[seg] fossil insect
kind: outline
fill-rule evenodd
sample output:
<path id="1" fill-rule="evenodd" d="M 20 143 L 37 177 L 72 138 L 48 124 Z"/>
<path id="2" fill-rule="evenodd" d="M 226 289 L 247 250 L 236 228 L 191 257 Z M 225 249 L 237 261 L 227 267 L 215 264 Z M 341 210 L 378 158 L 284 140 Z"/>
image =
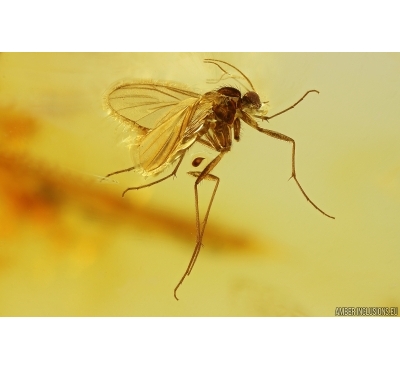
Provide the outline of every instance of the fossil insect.
<path id="1" fill-rule="evenodd" d="M 187 173 L 196 178 L 194 185 L 196 225 L 196 241 L 194 250 L 186 270 L 174 290 L 174 295 L 177 300 L 177 290 L 187 276 L 191 273 L 201 248 L 203 237 L 210 211 L 220 180 L 219 178 L 211 173 L 226 153 L 231 150 L 233 140 L 239 141 L 242 121 L 260 132 L 276 139 L 292 143 L 292 169 L 291 176 L 308 202 L 325 216 L 333 218 L 317 206 L 307 195 L 297 179 L 295 167 L 295 141 L 286 135 L 261 127 L 256 120 L 267 121 L 294 108 L 311 92 L 320 93 L 316 90 L 309 90 L 295 103 L 288 108 L 268 117 L 265 106 L 247 76 L 232 64 L 219 60 L 205 58 L 204 62 L 214 65 L 222 72 L 221 78 L 215 82 L 230 78 L 243 86 L 247 90 L 243 95 L 236 87 L 224 86 L 201 95 L 177 84 L 147 80 L 120 84 L 110 90 L 105 97 L 105 105 L 111 115 L 131 129 L 133 135 L 130 145 L 130 150 L 133 162 L 132 167 L 110 173 L 106 177 L 130 171 L 137 171 L 146 177 L 161 174 L 170 164 L 177 163 L 171 173 L 157 180 L 141 186 L 127 188 L 122 195 L 131 190 L 136 190 L 154 185 L 176 175 L 187 150 L 196 142 L 214 150 L 217 154 L 202 171 L 191 171 Z M 201 223 L 199 208 L 198 185 L 204 180 L 213 181 L 215 185 L 204 216 Z M 205 159 L 199 156 L 193 160 L 192 164 L 195 168 Z"/>

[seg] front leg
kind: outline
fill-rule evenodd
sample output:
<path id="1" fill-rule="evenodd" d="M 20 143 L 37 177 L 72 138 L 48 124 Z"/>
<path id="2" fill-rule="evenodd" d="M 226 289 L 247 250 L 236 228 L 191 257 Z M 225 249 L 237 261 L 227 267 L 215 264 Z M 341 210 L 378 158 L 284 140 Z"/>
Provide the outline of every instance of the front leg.
<path id="1" fill-rule="evenodd" d="M 292 109 L 300 103 L 309 93 L 314 92 L 318 93 L 319 95 L 319 91 L 315 90 L 310 90 L 306 92 L 298 101 L 288 108 L 285 109 L 273 115 L 268 117 L 268 116 L 255 115 L 254 117 L 264 120 L 268 120 L 273 118 L 286 112 Z"/>
<path id="2" fill-rule="evenodd" d="M 335 217 L 331 216 L 326 213 L 315 204 L 307 195 L 301 186 L 298 180 L 296 175 L 295 162 L 295 140 L 285 135 L 278 132 L 260 127 L 256 121 L 248 114 L 243 112 L 241 117 L 245 123 L 246 123 L 257 130 L 267 135 L 280 140 L 292 143 L 292 171 L 291 178 L 293 178 L 302 193 L 307 200 L 309 202 L 319 211 L 324 215 L 330 218 L 334 219 Z M 290 109 L 292 108 L 287 108 Z"/>

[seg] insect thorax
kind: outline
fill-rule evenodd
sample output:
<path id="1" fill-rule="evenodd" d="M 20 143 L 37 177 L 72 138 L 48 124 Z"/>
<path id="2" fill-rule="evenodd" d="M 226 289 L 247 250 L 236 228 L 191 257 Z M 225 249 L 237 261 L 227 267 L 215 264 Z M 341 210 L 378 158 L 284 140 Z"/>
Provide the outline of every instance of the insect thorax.
<path id="1" fill-rule="evenodd" d="M 208 117 L 205 127 L 206 129 L 201 138 L 201 142 L 219 152 L 229 150 L 232 144 L 232 136 L 238 141 L 238 134 L 240 126 L 240 122 L 237 116 L 237 109 L 240 109 L 241 103 L 241 94 L 239 90 L 231 87 L 224 87 L 204 95 L 212 99 L 212 108 L 211 113 Z"/>
<path id="2" fill-rule="evenodd" d="M 213 109 L 215 121 L 218 122 L 217 127 L 223 125 L 228 125 L 232 124 L 236 114 L 236 110 L 241 104 L 241 95 L 240 91 L 234 88 L 230 87 L 224 87 L 218 90 L 217 89 L 218 97 L 214 100 Z"/>

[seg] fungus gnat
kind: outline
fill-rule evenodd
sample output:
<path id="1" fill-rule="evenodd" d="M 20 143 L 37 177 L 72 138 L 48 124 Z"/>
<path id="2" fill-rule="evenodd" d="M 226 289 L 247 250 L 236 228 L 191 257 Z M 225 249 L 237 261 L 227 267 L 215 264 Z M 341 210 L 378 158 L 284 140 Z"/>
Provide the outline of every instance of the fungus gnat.
<path id="1" fill-rule="evenodd" d="M 202 171 L 191 171 L 187 173 L 196 178 L 194 183 L 196 226 L 196 244 L 187 268 L 174 290 L 174 295 L 177 300 L 177 290 L 184 280 L 191 272 L 201 249 L 203 237 L 210 211 L 220 180 L 219 178 L 211 173 L 226 153 L 231 150 L 233 140 L 239 141 L 242 121 L 260 132 L 269 136 L 292 144 L 292 169 L 291 176 L 308 202 L 325 216 L 333 218 L 317 206 L 307 195 L 297 179 L 295 168 L 295 140 L 281 133 L 260 127 L 257 120 L 267 121 L 292 109 L 312 92 L 320 93 L 316 90 L 309 90 L 293 105 L 271 116 L 267 116 L 267 110 L 246 75 L 229 63 L 213 59 L 205 59 L 204 62 L 217 66 L 223 73 L 219 81 L 230 78 L 245 87 L 246 91 L 243 96 L 237 88 L 224 86 L 201 95 L 175 83 L 154 81 L 149 80 L 130 83 L 122 83 L 111 89 L 105 96 L 105 105 L 111 115 L 131 129 L 132 135 L 130 150 L 133 161 L 132 167 L 110 173 L 106 177 L 130 171 L 137 171 L 146 177 L 156 175 L 162 172 L 171 164 L 177 162 L 171 173 L 146 185 L 127 188 L 122 195 L 131 190 L 137 190 L 157 184 L 175 175 L 188 149 L 197 142 L 218 153 Z M 199 215 L 198 184 L 204 180 L 214 181 L 215 185 L 202 222 Z M 193 160 L 192 165 L 197 168 L 205 158 L 198 157 Z M 235 76 L 227 71 L 239 72 L 240 76 Z"/>

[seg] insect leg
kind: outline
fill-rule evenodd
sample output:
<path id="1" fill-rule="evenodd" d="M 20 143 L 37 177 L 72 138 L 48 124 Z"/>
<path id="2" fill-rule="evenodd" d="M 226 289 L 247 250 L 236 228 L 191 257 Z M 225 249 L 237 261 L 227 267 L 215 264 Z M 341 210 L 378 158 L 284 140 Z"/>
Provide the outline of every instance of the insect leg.
<path id="1" fill-rule="evenodd" d="M 196 225 L 197 236 L 196 239 L 196 245 L 189 263 L 185 272 L 180 280 L 174 290 L 174 296 L 178 301 L 178 298 L 176 294 L 177 290 L 184 280 L 190 273 L 195 263 L 201 248 L 203 236 L 208 219 L 211 208 L 219 183 L 220 179 L 216 176 L 209 173 L 215 168 L 215 167 L 219 162 L 227 151 L 223 151 L 211 162 L 205 167 L 203 171 L 199 172 L 197 171 L 189 172 L 187 173 L 197 178 L 194 185 L 195 197 Z M 198 184 L 203 180 L 208 180 L 216 182 L 211 198 L 206 211 L 202 224 L 201 226 L 200 219 L 198 196 Z"/>
<path id="2" fill-rule="evenodd" d="M 179 161 L 174 170 L 168 175 L 158 180 L 152 182 L 148 184 L 136 187 L 130 187 L 125 190 L 122 194 L 122 198 L 125 194 L 125 193 L 131 190 L 138 190 L 144 188 L 149 187 L 156 184 L 161 182 L 167 179 L 172 176 L 175 176 L 178 169 L 184 157 L 185 153 L 184 153 L 179 160 Z"/>
<path id="3" fill-rule="evenodd" d="M 288 111 L 292 109 L 300 103 L 309 93 L 314 92 L 318 93 L 319 95 L 319 91 L 315 90 L 310 90 L 306 92 L 298 101 L 288 108 L 281 111 L 271 116 L 259 116 L 255 115 L 256 118 L 259 118 L 263 120 L 267 120 L 271 119 Z"/>
<path id="4" fill-rule="evenodd" d="M 261 132 L 276 139 L 277 139 L 289 142 L 292 144 L 292 173 L 290 178 L 293 178 L 300 190 L 307 200 L 309 202 L 319 211 L 326 216 L 333 219 L 336 217 L 331 216 L 326 213 L 321 209 L 313 202 L 311 200 L 307 195 L 301 186 L 297 179 L 295 167 L 295 140 L 285 135 L 278 132 L 262 128 L 258 124 L 252 117 L 247 114 L 243 114 L 242 119 L 248 124 L 252 127 Z"/>
<path id="5" fill-rule="evenodd" d="M 113 172 L 104 176 L 104 179 L 111 176 L 122 173 L 127 172 L 128 172 L 135 169 L 135 167 L 131 167 L 129 168 Z"/>

